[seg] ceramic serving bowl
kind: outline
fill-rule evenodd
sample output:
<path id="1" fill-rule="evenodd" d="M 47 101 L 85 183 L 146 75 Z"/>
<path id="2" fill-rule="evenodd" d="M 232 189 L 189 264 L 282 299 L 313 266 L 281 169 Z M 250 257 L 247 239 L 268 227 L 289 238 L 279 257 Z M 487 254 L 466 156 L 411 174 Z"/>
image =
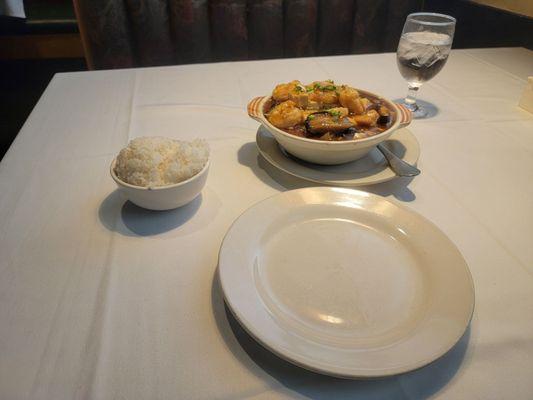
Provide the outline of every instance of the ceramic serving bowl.
<path id="1" fill-rule="evenodd" d="M 191 178 L 176 184 L 156 187 L 144 187 L 132 185 L 123 181 L 116 175 L 115 171 L 116 159 L 114 159 L 110 167 L 110 172 L 111 176 L 116 183 L 119 189 L 125 196 L 130 201 L 140 207 L 151 210 L 168 210 L 177 208 L 183 206 L 196 198 L 201 192 L 206 183 L 209 167 L 209 160 L 202 170 Z"/>
<path id="2" fill-rule="evenodd" d="M 334 165 L 354 161 L 363 157 L 381 142 L 385 140 L 397 129 L 409 125 L 412 119 L 411 113 L 405 106 L 398 104 L 371 92 L 357 89 L 362 96 L 385 103 L 388 108 L 393 111 L 393 122 L 388 129 L 376 135 L 361 139 L 342 141 L 325 141 L 295 136 L 277 128 L 269 122 L 265 115 L 265 106 L 271 102 L 271 96 L 257 97 L 250 101 L 247 108 L 249 116 L 263 124 L 281 146 L 289 153 L 303 160 L 317 164 Z"/>

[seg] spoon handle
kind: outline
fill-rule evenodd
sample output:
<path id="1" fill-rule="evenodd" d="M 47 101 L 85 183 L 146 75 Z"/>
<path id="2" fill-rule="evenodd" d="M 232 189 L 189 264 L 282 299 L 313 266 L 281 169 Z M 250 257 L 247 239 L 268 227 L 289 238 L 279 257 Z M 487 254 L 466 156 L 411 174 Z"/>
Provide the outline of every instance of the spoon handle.
<path id="1" fill-rule="evenodd" d="M 417 168 L 411 165 L 404 161 L 389 150 L 381 144 L 378 144 L 377 147 L 381 152 L 387 160 L 389 164 L 391 169 L 399 176 L 403 176 L 410 177 L 418 175 L 421 171 Z"/>

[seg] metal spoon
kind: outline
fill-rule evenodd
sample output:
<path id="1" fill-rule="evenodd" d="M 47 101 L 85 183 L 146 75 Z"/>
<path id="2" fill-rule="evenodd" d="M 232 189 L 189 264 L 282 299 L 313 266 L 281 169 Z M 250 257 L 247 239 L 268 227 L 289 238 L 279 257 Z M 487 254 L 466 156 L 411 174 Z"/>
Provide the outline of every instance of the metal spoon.
<path id="1" fill-rule="evenodd" d="M 408 177 L 412 177 L 420 174 L 420 170 L 404 161 L 389 150 L 381 144 L 378 144 L 377 147 L 381 152 L 388 162 L 390 167 L 396 175 L 401 176 Z"/>

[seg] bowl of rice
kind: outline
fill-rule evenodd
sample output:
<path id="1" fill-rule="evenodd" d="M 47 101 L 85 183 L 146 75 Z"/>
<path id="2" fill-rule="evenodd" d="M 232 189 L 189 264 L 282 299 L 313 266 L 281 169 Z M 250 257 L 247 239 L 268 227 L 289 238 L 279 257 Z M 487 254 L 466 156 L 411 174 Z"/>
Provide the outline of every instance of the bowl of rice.
<path id="1" fill-rule="evenodd" d="M 205 140 L 181 141 L 163 137 L 140 137 L 130 141 L 127 147 L 123 148 L 111 163 L 110 172 L 120 191 L 133 203 L 140 207 L 152 210 L 167 210 L 180 207 L 194 200 L 201 192 L 206 183 L 209 166 L 209 146 Z"/>

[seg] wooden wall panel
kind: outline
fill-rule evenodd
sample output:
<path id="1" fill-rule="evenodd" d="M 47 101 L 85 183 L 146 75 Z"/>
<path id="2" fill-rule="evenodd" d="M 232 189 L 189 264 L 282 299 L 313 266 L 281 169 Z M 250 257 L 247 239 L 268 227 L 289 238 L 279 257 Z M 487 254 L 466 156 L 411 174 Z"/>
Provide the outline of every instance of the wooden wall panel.
<path id="1" fill-rule="evenodd" d="M 356 54 L 367 53 L 375 53 L 381 51 L 385 37 L 385 31 L 387 27 L 387 10 L 391 0 L 357 0 L 353 27 L 353 36 L 351 52 Z"/>
<path id="2" fill-rule="evenodd" d="M 131 26 L 133 38 L 133 44 L 137 54 L 140 65 L 147 66 L 172 64 L 175 60 L 174 49 L 170 35 L 169 18 L 167 0 L 126 0 L 127 9 Z"/>
<path id="3" fill-rule="evenodd" d="M 248 0 L 248 25 L 249 57 L 254 59 L 267 58 L 278 58 L 283 56 L 283 42 L 284 38 L 283 29 L 283 0 Z"/>
<path id="4" fill-rule="evenodd" d="M 212 0 L 210 3 L 211 40 L 212 39 L 213 56 L 218 60 L 243 60 L 248 58 L 248 41 L 246 0 Z"/>
<path id="5" fill-rule="evenodd" d="M 318 30 L 317 53 L 321 55 L 347 54 L 350 50 L 353 36 L 352 32 L 354 17 L 354 0 L 320 0 L 318 16 Z"/>
<path id="6" fill-rule="evenodd" d="M 170 24 L 171 36 L 174 42 L 174 46 L 176 51 L 176 62 L 181 63 L 206 62 L 211 59 L 211 46 L 209 20 L 208 0 L 169 0 Z"/>
<path id="7" fill-rule="evenodd" d="M 13 59 L 39 59 L 62 58 L 84 58 L 84 52 L 80 36 L 77 32 L 76 34 L 50 34 L 28 35 L 9 36 L 5 35 L 0 35 L 0 60 Z"/>
<path id="8" fill-rule="evenodd" d="M 317 23 L 318 13 L 318 0 L 285 0 L 284 17 L 284 53 L 286 57 L 295 57 L 312 56 L 316 54 Z"/>
<path id="9" fill-rule="evenodd" d="M 130 31 L 126 8 L 122 0 L 74 0 L 75 9 L 79 23 L 80 33 L 83 41 L 89 68 L 96 68 L 101 69 L 133 67 L 136 63 L 135 55 L 130 38 Z"/>

